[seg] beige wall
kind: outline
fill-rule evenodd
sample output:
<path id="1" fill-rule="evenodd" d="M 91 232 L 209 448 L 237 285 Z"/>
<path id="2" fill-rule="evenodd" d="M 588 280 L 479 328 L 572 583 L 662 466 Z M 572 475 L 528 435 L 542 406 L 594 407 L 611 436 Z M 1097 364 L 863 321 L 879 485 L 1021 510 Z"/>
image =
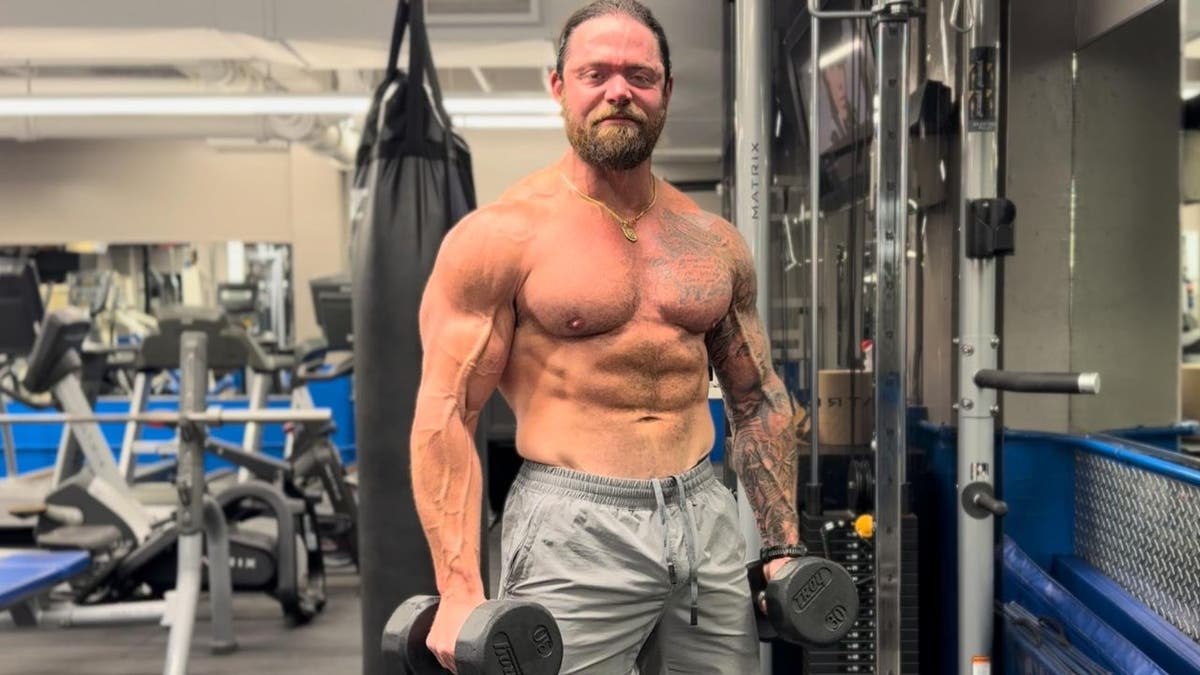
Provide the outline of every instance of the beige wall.
<path id="1" fill-rule="evenodd" d="M 297 341 L 319 336 L 308 283 L 311 279 L 347 271 L 349 262 L 348 209 L 344 174 L 328 159 L 302 148 L 292 151 L 288 168 L 290 241 L 293 245 L 294 315 Z"/>
<path id="2" fill-rule="evenodd" d="M 465 130 L 460 132 L 471 148 L 478 202 L 482 205 L 494 201 L 508 187 L 523 177 L 558 160 L 567 150 L 568 145 L 562 130 Z M 719 161 L 715 160 L 706 163 L 686 162 L 655 162 L 653 168 L 654 174 L 669 180 L 689 180 L 718 179 L 720 175 Z M 720 212 L 720 199 L 715 192 L 692 194 L 700 206 L 714 212 Z"/>
<path id="3" fill-rule="evenodd" d="M 523 177 L 554 162 L 565 152 L 567 144 L 562 132 L 542 130 L 468 130 L 459 131 L 471 149 L 477 200 L 478 204 L 483 205 L 493 202 L 510 186 Z"/>
<path id="4" fill-rule="evenodd" d="M 290 150 L 237 151 L 219 150 L 201 141 L 135 140 L 60 140 L 25 143 L 0 141 L 0 244 L 63 244 L 74 241 L 98 241 L 110 243 L 220 243 L 231 241 L 289 243 L 293 245 L 295 334 L 298 341 L 318 334 L 307 283 L 313 278 L 345 271 L 348 265 L 347 178 L 330 160 L 298 145 Z M 462 135 L 471 147 L 478 202 L 483 205 L 496 200 L 512 183 L 560 158 L 568 146 L 561 131 L 511 130 L 465 130 Z M 655 164 L 655 173 L 669 179 L 715 178 L 713 165 Z M 716 195 L 693 195 L 705 206 L 719 211 Z M 216 257 L 205 268 L 221 267 Z"/>
<path id="5" fill-rule="evenodd" d="M 1181 230 L 1184 232 L 1200 233 L 1200 203 L 1192 203 L 1182 205 L 1180 211 Z"/>
<path id="6" fill-rule="evenodd" d="M 222 241 L 234 239 L 280 242 L 289 240 L 289 153 L 219 153 L 201 142 L 139 141 L 72 141 L 10 142 L 0 145 L 0 238 L 5 243 L 62 243 L 77 240 L 96 240 L 118 243 L 181 241 Z"/>
<path id="7" fill-rule="evenodd" d="M 224 152 L 198 141 L 71 140 L 0 144 L 0 244 L 57 244 L 85 240 L 113 243 L 215 243 L 233 240 L 293 244 L 296 332 L 299 339 L 318 335 L 308 290 L 308 279 L 345 270 L 348 256 L 344 176 L 330 160 L 299 146 L 289 150 L 254 152 Z"/>

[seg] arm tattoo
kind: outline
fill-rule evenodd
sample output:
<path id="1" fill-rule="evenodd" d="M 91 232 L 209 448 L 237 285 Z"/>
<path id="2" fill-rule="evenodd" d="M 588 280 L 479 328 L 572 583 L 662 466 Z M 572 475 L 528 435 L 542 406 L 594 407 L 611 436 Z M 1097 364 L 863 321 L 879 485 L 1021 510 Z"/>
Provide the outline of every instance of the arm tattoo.
<path id="1" fill-rule="evenodd" d="M 795 442 L 792 400 L 771 365 L 767 338 L 754 308 L 755 293 L 752 279 L 747 281 L 747 271 L 741 270 L 735 283 L 733 306 L 728 314 L 707 336 L 710 358 L 724 391 L 734 432 L 731 460 L 755 515 L 764 546 L 800 543 L 797 508 L 797 474 L 798 454 Z"/>

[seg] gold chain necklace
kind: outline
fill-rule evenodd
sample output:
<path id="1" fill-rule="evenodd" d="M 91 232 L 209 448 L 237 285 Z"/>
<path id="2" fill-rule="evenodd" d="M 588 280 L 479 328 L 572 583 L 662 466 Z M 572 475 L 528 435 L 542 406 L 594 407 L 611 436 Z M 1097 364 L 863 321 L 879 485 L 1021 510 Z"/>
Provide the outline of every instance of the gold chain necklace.
<path id="1" fill-rule="evenodd" d="M 574 185 L 564 174 L 560 173 L 560 176 L 570 189 L 583 199 L 602 208 L 620 224 L 622 232 L 628 241 L 635 242 L 639 239 L 633 226 L 652 209 L 656 202 L 657 196 L 657 179 L 652 177 L 652 193 L 650 202 L 641 212 L 629 219 L 623 218 L 605 203 L 586 194 Z"/>

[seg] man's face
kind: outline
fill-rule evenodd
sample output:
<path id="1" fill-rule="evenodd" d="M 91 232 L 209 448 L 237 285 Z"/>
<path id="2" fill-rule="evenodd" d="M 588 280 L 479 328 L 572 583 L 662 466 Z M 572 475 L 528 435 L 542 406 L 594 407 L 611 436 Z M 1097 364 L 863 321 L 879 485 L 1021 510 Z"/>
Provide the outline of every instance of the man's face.
<path id="1" fill-rule="evenodd" d="M 835 64 L 823 72 L 825 79 L 829 87 L 830 98 L 836 119 L 842 121 L 844 125 L 848 125 L 850 121 L 850 103 L 848 95 L 848 87 L 846 67 L 842 64 Z"/>
<path id="2" fill-rule="evenodd" d="M 593 166 L 610 171 L 629 171 L 649 158 L 663 128 L 673 82 L 664 78 L 664 68 L 653 31 L 625 14 L 611 14 L 586 21 L 578 26 L 569 39 L 561 77 L 556 73 L 551 74 L 552 91 L 561 104 L 569 141 L 581 158 Z"/>

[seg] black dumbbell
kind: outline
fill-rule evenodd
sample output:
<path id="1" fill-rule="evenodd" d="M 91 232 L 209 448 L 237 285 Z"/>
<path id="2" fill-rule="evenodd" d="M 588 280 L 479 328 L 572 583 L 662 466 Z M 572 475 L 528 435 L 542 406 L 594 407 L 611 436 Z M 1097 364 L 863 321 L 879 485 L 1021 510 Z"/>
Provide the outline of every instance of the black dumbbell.
<path id="1" fill-rule="evenodd" d="M 455 661 L 459 675 L 506 675 L 513 672 L 528 675 L 558 675 L 563 656 L 561 634 L 551 614 L 538 603 L 504 600 L 485 601 L 469 615 L 460 632 L 455 645 Z M 440 675 L 446 672 L 425 644 L 440 602 L 438 596 L 414 596 L 399 606 L 393 613 L 384 629 L 382 650 L 398 667 L 397 671 L 409 675 Z"/>
<path id="2" fill-rule="evenodd" d="M 760 639 L 765 640 L 779 639 L 803 645 L 827 645 L 839 641 L 849 632 L 857 618 L 859 601 L 857 587 L 853 579 L 843 566 L 818 556 L 792 559 L 779 570 L 770 582 L 766 584 L 761 563 L 751 564 L 748 571 Z M 765 616 L 762 610 L 762 603 L 766 606 Z"/>

